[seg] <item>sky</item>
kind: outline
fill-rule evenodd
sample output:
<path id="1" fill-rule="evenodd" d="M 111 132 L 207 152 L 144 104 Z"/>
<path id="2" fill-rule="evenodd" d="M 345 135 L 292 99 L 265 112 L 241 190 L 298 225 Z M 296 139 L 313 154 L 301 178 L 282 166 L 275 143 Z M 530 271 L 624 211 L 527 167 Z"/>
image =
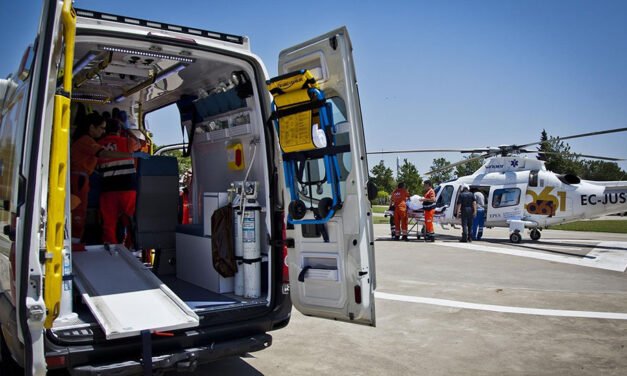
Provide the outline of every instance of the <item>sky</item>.
<path id="1" fill-rule="evenodd" d="M 420 1 L 334 1 L 320 0 L 315 2 L 223 0 L 204 1 L 76 0 L 75 7 L 125 15 L 250 37 L 251 50 L 262 58 L 271 77 L 277 74 L 277 55 L 283 49 L 343 25 L 347 26 L 352 41 L 368 151 L 432 148 L 472 148 L 510 144 L 522 144 L 538 141 L 543 128 L 552 136 L 565 136 L 627 126 L 627 1 L 546 0 Z M 32 0 L 17 2 L 1 0 L 0 14 L 7 15 L 0 26 L 0 36 L 28 44 L 33 37 L 20 32 L 30 20 L 36 22 L 39 12 L 22 13 L 12 8 L 29 3 L 31 9 L 39 9 L 41 2 Z M 567 141 L 575 153 L 627 158 L 627 132 Z M 463 158 L 461 153 L 400 155 L 416 165 L 420 173 L 427 172 L 434 158 L 443 157 L 453 162 Z M 396 156 L 369 156 L 370 169 L 382 159 L 389 168 L 396 169 Z M 0 76 L 5 77 L 18 63 L 3 59 L 0 63 Z M 8 56 L 7 46 L 0 46 L 0 56 Z M 627 171 L 627 161 L 618 164 Z"/>

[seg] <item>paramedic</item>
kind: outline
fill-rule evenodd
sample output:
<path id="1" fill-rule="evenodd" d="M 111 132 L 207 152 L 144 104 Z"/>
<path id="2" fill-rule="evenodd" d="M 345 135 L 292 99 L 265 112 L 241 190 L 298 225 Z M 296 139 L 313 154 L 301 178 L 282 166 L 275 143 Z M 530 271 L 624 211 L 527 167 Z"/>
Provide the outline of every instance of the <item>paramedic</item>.
<path id="1" fill-rule="evenodd" d="M 471 234 L 471 230 L 473 221 L 473 218 L 476 214 L 476 201 L 474 196 L 469 190 L 469 186 L 466 184 L 462 184 L 462 191 L 458 198 L 457 209 L 457 215 L 461 216 L 462 228 L 462 237 L 459 242 L 472 242 Z"/>
<path id="2" fill-rule="evenodd" d="M 478 189 L 474 192 L 474 196 L 476 201 L 477 213 L 473 221 L 472 230 L 472 240 L 481 240 L 485 221 L 485 216 L 486 212 L 485 207 L 485 198 L 482 192 Z"/>
<path id="3" fill-rule="evenodd" d="M 425 230 L 425 240 L 434 240 L 434 234 L 433 219 L 435 210 L 436 202 L 436 196 L 432 186 L 432 182 L 426 179 L 424 183 L 425 189 L 424 197 L 419 200 L 423 203 L 424 216 L 426 232 Z"/>
<path id="4" fill-rule="evenodd" d="M 133 138 L 121 136 L 122 123 L 111 118 L 106 126 L 107 135 L 97 142 L 107 151 L 124 152 L 124 157 L 105 157 L 101 154 L 98 160 L 98 170 L 102 176 L 100 200 L 100 211 L 103 222 L 103 243 L 118 244 L 117 228 L 118 220 L 120 220 L 126 232 L 124 243 L 127 247 L 131 247 L 131 223 L 135 212 L 137 180 L 136 174 L 135 161 L 131 153 L 140 149 L 140 145 Z"/>
<path id="5" fill-rule="evenodd" d="M 72 243 L 80 243 L 84 229 L 87 210 L 87 200 L 89 189 L 89 177 L 94 171 L 98 161 L 98 157 L 121 158 L 132 156 L 131 153 L 118 152 L 105 150 L 103 146 L 97 143 L 96 139 L 100 138 L 104 133 L 106 128 L 106 124 L 102 116 L 96 113 L 91 113 L 78 125 L 72 137 L 70 166 L 71 178 L 70 183 L 73 206 L 72 215 Z M 144 158 L 148 156 L 144 153 L 140 154 L 135 153 L 133 156 Z"/>
<path id="6" fill-rule="evenodd" d="M 408 240 L 407 233 L 408 223 L 407 206 L 406 201 L 410 196 L 409 192 L 405 188 L 405 184 L 399 181 L 397 189 L 394 190 L 391 195 L 391 203 L 394 207 L 394 216 L 396 233 L 395 234 L 394 239 L 397 240 L 399 239 L 399 233 L 402 235 L 402 239 L 406 241 Z"/>

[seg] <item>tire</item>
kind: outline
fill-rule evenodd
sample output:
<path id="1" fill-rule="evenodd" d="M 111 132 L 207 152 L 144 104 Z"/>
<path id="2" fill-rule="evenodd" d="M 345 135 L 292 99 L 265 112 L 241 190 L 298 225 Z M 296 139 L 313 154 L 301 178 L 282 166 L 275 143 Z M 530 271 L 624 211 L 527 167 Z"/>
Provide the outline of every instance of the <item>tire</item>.
<path id="1" fill-rule="evenodd" d="M 291 215 L 293 219 L 298 220 L 302 219 L 306 215 L 307 209 L 307 208 L 304 202 L 300 200 L 296 200 L 289 203 L 288 210 L 289 214 Z"/>
<path id="2" fill-rule="evenodd" d="M 24 370 L 15 362 L 11 355 L 7 345 L 3 337 L 2 333 L 2 329 L 0 327 L 0 375 L 18 375 L 23 374 Z"/>
<path id="3" fill-rule="evenodd" d="M 532 229 L 530 233 L 530 238 L 534 241 L 536 241 L 540 239 L 541 237 L 541 232 L 537 229 Z"/>
<path id="4" fill-rule="evenodd" d="M 518 231 L 511 233 L 510 236 L 510 241 L 513 243 L 520 243 L 522 238 L 522 237 Z"/>

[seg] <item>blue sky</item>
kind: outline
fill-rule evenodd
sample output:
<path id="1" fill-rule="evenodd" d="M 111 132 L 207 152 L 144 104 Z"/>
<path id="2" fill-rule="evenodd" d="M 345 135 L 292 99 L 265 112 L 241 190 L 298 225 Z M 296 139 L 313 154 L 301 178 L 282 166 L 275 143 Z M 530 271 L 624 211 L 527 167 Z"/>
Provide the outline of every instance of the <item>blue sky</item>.
<path id="1" fill-rule="evenodd" d="M 75 7 L 97 10 L 229 33 L 250 36 L 252 50 L 263 59 L 271 76 L 277 73 L 277 53 L 282 49 L 342 25 L 347 25 L 353 44 L 368 150 L 428 148 L 467 148 L 537 141 L 543 128 L 552 136 L 566 135 L 627 126 L 627 1 L 386 1 L 328 1 L 304 2 L 286 1 L 117 1 L 75 0 Z M 573 151 L 588 154 L 627 157 L 627 132 L 569 141 Z M 15 14 L 0 25 L 1 38 L 9 37 L 31 39 L 17 32 L 24 24 L 24 18 L 9 9 L 14 2 L 1 1 L 0 14 Z M 460 160 L 461 154 L 413 154 L 400 156 L 413 162 L 421 173 L 427 172 L 433 158 L 444 157 L 451 161 Z M 0 75 L 5 76 L 18 63 L 3 61 L 0 65 Z M 395 156 L 384 158 L 389 167 L 395 167 Z M 370 168 L 380 160 L 380 156 L 371 156 Z M 627 161 L 619 164 L 627 171 Z M 32 1 L 34 10 L 40 2 Z"/>

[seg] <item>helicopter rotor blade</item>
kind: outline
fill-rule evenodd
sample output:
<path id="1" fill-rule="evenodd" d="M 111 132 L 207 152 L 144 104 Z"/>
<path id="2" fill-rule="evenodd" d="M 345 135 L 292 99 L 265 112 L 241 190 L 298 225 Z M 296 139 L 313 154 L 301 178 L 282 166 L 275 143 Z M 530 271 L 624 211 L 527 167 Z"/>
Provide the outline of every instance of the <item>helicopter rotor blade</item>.
<path id="1" fill-rule="evenodd" d="M 563 137 L 555 137 L 561 141 L 571 139 L 592 136 L 605 134 L 612 133 L 623 132 L 627 131 L 627 127 L 619 128 L 601 131 L 591 132 L 587 133 L 579 134 Z M 513 145 L 513 147 L 518 148 L 523 148 L 534 145 L 540 144 L 544 141 L 539 141 L 531 143 L 520 145 Z"/>
<path id="2" fill-rule="evenodd" d="M 482 155 L 478 156 L 469 158 L 453 163 L 450 164 L 440 168 L 426 172 L 425 175 L 431 175 L 438 172 L 444 171 L 455 168 L 457 166 L 462 165 L 468 163 L 472 161 L 479 160 L 483 159 L 487 157 L 487 155 Z"/>
<path id="3" fill-rule="evenodd" d="M 420 153 L 424 153 L 435 152 L 433 153 L 442 152 L 459 152 L 463 153 L 467 151 L 461 149 L 412 149 L 408 150 L 399 150 L 377 151 L 370 151 L 366 153 L 370 155 L 379 154 L 399 154 Z"/>
<path id="4" fill-rule="evenodd" d="M 623 161 L 627 160 L 627 159 L 623 158 L 600 156 L 591 155 L 576 153 L 570 153 L 567 155 L 578 157 L 589 159 L 594 159 L 612 161 Z M 545 154 L 558 155 L 563 154 L 565 153 L 555 152 L 548 152 L 542 151 L 544 152 L 534 151 L 519 151 L 522 153 L 536 153 L 540 155 Z"/>

